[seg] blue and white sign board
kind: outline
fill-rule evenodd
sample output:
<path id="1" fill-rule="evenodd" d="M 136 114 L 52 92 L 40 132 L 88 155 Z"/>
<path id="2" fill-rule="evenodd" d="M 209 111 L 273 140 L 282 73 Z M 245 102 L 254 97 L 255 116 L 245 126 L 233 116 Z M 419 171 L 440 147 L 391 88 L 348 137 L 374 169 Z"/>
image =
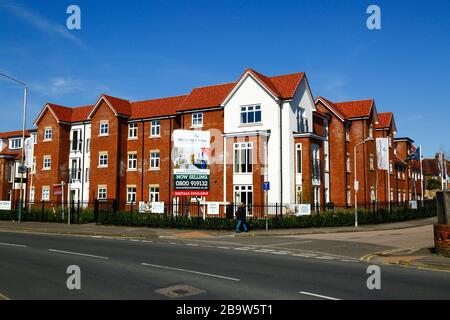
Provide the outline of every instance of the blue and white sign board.
<path id="1" fill-rule="evenodd" d="M 262 189 L 265 191 L 270 191 L 270 182 L 263 182 Z"/>
<path id="2" fill-rule="evenodd" d="M 0 210 L 11 210 L 11 201 L 0 201 Z"/>
<path id="3" fill-rule="evenodd" d="M 309 204 L 299 204 L 298 206 L 297 215 L 300 216 L 307 216 L 311 215 L 311 205 Z"/>
<path id="4" fill-rule="evenodd" d="M 164 202 L 152 202 L 151 205 L 151 211 L 152 213 L 163 214 L 164 212 Z"/>
<path id="5" fill-rule="evenodd" d="M 208 202 L 207 205 L 207 211 L 209 215 L 219 215 L 220 213 L 220 203 L 218 202 Z"/>

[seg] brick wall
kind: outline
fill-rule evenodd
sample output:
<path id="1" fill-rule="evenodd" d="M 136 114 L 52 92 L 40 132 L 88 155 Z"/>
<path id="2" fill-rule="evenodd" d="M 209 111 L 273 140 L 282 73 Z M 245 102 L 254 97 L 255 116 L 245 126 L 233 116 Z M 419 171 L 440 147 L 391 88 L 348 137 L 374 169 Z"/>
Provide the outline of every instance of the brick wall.
<path id="1" fill-rule="evenodd" d="M 441 254 L 450 255 L 450 225 L 440 225 L 436 224 L 435 226 L 434 224 L 434 232 L 435 248 L 437 252 Z"/>

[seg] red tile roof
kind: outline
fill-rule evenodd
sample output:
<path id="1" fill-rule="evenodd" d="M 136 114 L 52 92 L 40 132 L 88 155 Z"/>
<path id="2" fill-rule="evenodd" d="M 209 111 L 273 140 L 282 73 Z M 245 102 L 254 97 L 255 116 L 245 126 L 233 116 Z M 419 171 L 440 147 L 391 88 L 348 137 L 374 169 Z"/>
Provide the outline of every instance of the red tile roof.
<path id="1" fill-rule="evenodd" d="M 212 107 L 219 107 L 224 100 L 236 85 L 235 83 L 226 83 L 228 84 L 223 84 L 211 86 L 196 88 L 189 94 L 181 104 L 179 110 L 180 111 L 205 108 Z"/>
<path id="2" fill-rule="evenodd" d="M 241 79 L 249 72 L 263 84 L 272 94 L 281 99 L 291 99 L 305 74 L 303 73 L 297 73 L 272 77 L 268 77 L 251 69 L 247 69 L 237 82 L 194 88 L 188 95 L 134 102 L 103 94 L 101 95 L 111 106 L 117 114 L 128 116 L 132 119 L 148 118 L 161 116 L 174 115 L 176 112 L 215 107 L 219 107 Z M 49 103 L 47 105 L 59 120 L 65 122 L 79 122 L 88 120 L 89 114 L 93 112 L 93 105 L 88 106 L 71 108 Z M 42 111 L 40 115 L 34 123 L 38 122 L 43 113 Z"/>
<path id="3" fill-rule="evenodd" d="M 0 139 L 7 139 L 13 137 L 22 137 L 23 132 L 21 131 L 23 130 L 16 130 L 18 131 L 2 132 L 0 134 Z M 29 136 L 30 132 L 27 130 L 26 129 L 25 134 L 26 137 Z"/>
<path id="4" fill-rule="evenodd" d="M 75 107 L 72 108 L 68 107 L 64 107 L 59 105 L 53 104 L 48 103 L 49 108 L 51 109 L 57 118 L 58 121 L 70 123 L 86 121 L 88 115 L 94 106 L 91 105 L 87 106 Z"/>
<path id="5" fill-rule="evenodd" d="M 335 104 L 329 100 L 321 96 L 318 96 L 315 103 L 317 106 L 318 101 L 321 100 L 335 113 L 342 119 L 345 120 L 346 118 L 346 116 L 339 111 L 339 110 Z"/>
<path id="6" fill-rule="evenodd" d="M 131 105 L 130 101 L 123 99 L 102 94 L 102 97 L 106 98 L 106 99 L 111 105 L 114 109 L 117 114 L 123 115 L 130 116 L 132 112 L 131 109 Z"/>
<path id="7" fill-rule="evenodd" d="M 377 129 L 383 129 L 390 128 L 393 117 L 393 113 L 391 112 L 386 112 L 384 113 L 378 113 L 379 121 L 379 122 L 376 126 Z"/>
<path id="8" fill-rule="evenodd" d="M 142 101 L 135 102 L 131 102 L 132 112 L 130 120 L 141 119 L 171 115 L 175 114 L 179 108 L 181 104 L 187 96 L 176 96 L 178 97 L 173 97 Z"/>
<path id="9" fill-rule="evenodd" d="M 344 102 L 336 102 L 334 103 L 340 112 L 345 115 L 347 119 L 363 117 L 367 117 L 370 116 L 374 102 L 374 100 L 369 100 L 350 101 Z"/>

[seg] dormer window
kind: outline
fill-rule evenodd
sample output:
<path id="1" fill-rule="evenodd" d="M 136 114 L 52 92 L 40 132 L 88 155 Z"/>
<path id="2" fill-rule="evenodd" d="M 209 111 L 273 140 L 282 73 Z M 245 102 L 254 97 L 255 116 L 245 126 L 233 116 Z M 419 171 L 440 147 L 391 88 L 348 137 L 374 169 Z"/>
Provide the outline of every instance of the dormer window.
<path id="1" fill-rule="evenodd" d="M 22 148 L 22 138 L 14 138 L 16 139 L 11 139 L 10 142 L 10 147 L 9 147 L 11 150 L 20 149 Z"/>
<path id="2" fill-rule="evenodd" d="M 252 105 L 248 106 L 242 106 L 240 111 L 241 113 L 241 124 L 254 124 L 261 123 L 261 115 L 262 117 L 261 110 L 261 106 L 259 105 Z"/>

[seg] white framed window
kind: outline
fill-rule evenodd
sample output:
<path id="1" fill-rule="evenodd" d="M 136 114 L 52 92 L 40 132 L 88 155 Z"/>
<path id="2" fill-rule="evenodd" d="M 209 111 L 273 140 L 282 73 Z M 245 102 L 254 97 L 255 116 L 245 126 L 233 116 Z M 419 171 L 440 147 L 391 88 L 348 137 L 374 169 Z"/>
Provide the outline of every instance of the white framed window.
<path id="1" fill-rule="evenodd" d="M 192 116 L 192 127 L 202 127 L 203 125 L 203 113 L 193 113 Z"/>
<path id="2" fill-rule="evenodd" d="M 302 174 L 302 144 L 298 143 L 300 144 L 296 144 L 296 173 L 298 174 Z"/>
<path id="3" fill-rule="evenodd" d="M 371 171 L 374 171 L 374 158 L 373 154 L 370 154 L 369 160 L 370 168 Z"/>
<path id="4" fill-rule="evenodd" d="M 393 175 L 393 165 L 392 161 L 390 161 L 389 166 L 389 170 L 391 175 Z"/>
<path id="5" fill-rule="evenodd" d="M 252 173 L 252 166 L 253 162 L 252 159 L 253 143 L 234 143 L 234 173 Z"/>
<path id="6" fill-rule="evenodd" d="M 90 151 L 90 144 L 91 140 L 89 139 L 87 139 L 86 142 L 86 153 L 89 153 Z"/>
<path id="7" fill-rule="evenodd" d="M 134 186 L 128 186 L 127 189 L 127 203 L 135 203 L 136 201 L 136 187 Z"/>
<path id="8" fill-rule="evenodd" d="M 303 202 L 302 185 L 296 185 L 296 203 L 298 204 L 302 204 Z"/>
<path id="9" fill-rule="evenodd" d="M 351 192 L 351 188 L 349 187 L 347 187 L 347 204 L 350 205 L 352 204 Z"/>
<path id="10" fill-rule="evenodd" d="M 156 170 L 160 168 L 160 152 L 158 151 L 152 151 L 150 154 L 150 170 Z"/>
<path id="11" fill-rule="evenodd" d="M 106 200 L 107 198 L 107 187 L 105 186 L 99 186 L 98 189 L 98 200 Z"/>
<path id="12" fill-rule="evenodd" d="M 35 200 L 35 187 L 31 187 L 30 190 L 29 200 L 32 204 Z"/>
<path id="13" fill-rule="evenodd" d="M 35 174 L 36 172 L 36 157 L 33 157 L 33 161 L 31 171 L 32 174 Z"/>
<path id="14" fill-rule="evenodd" d="M 241 124 L 254 124 L 261 123 L 262 116 L 261 111 L 261 106 L 259 105 L 250 105 L 248 106 L 242 106 L 240 109 L 240 114 Z"/>
<path id="15" fill-rule="evenodd" d="M 43 170 L 51 170 L 51 156 L 44 156 L 43 159 Z"/>
<path id="16" fill-rule="evenodd" d="M 109 125 L 108 121 L 101 121 L 100 124 L 99 136 L 108 136 L 109 134 Z"/>
<path id="17" fill-rule="evenodd" d="M 394 202 L 394 192 L 393 188 L 391 188 L 390 195 L 390 201 L 393 202 Z"/>
<path id="18" fill-rule="evenodd" d="M 132 152 L 128 153 L 128 170 L 137 170 L 137 153 L 135 152 Z"/>
<path id="19" fill-rule="evenodd" d="M 15 138 L 10 140 L 10 145 L 9 147 L 11 150 L 20 149 L 22 148 L 22 138 Z"/>
<path id="20" fill-rule="evenodd" d="M 86 183 L 89 182 L 90 178 L 90 168 L 86 168 L 85 171 L 85 181 Z"/>
<path id="21" fill-rule="evenodd" d="M 49 201 L 50 199 L 50 187 L 46 186 L 43 186 L 42 189 L 42 195 L 41 200 L 44 201 Z"/>
<path id="22" fill-rule="evenodd" d="M 136 123 L 130 123 L 128 126 L 128 138 L 131 139 L 137 139 L 138 135 L 138 124 Z"/>
<path id="23" fill-rule="evenodd" d="M 321 179 L 321 173 L 320 154 L 320 149 L 319 145 L 315 144 L 312 144 L 311 150 L 312 156 L 312 171 L 313 179 Z M 318 200 L 320 198 L 319 196 Z"/>
<path id="24" fill-rule="evenodd" d="M 369 126 L 369 138 L 372 139 L 373 139 L 374 135 L 373 134 L 373 126 L 371 123 Z"/>
<path id="25" fill-rule="evenodd" d="M 82 150 L 82 131 L 80 130 L 73 130 L 71 133 L 72 137 L 71 144 L 71 151 L 74 152 L 81 152 Z"/>
<path id="26" fill-rule="evenodd" d="M 8 182 L 12 183 L 14 179 L 14 162 L 9 162 L 8 169 Z"/>
<path id="27" fill-rule="evenodd" d="M 155 121 L 151 121 L 151 137 L 159 137 L 161 134 L 161 125 L 160 120 L 153 120 Z"/>
<path id="28" fill-rule="evenodd" d="M 242 203 L 246 204 L 246 215 L 251 216 L 252 216 L 253 193 L 253 186 L 251 185 L 235 185 L 234 188 L 234 203 L 238 204 Z"/>
<path id="29" fill-rule="evenodd" d="M 34 144 L 37 144 L 37 135 L 38 134 L 35 133 L 31 134 L 31 138 L 32 138 Z"/>
<path id="30" fill-rule="evenodd" d="M 150 186 L 149 189 L 149 201 L 152 202 L 159 202 L 160 196 L 160 190 L 159 186 Z"/>
<path id="31" fill-rule="evenodd" d="M 371 191 L 370 194 L 371 200 L 372 202 L 376 201 L 376 196 L 375 187 L 371 187 Z"/>
<path id="32" fill-rule="evenodd" d="M 52 139 L 52 128 L 45 128 L 44 131 L 44 141 L 51 141 Z"/>
<path id="33" fill-rule="evenodd" d="M 99 167 L 104 168 L 104 167 L 108 167 L 108 153 L 102 152 L 104 153 L 99 153 Z"/>

